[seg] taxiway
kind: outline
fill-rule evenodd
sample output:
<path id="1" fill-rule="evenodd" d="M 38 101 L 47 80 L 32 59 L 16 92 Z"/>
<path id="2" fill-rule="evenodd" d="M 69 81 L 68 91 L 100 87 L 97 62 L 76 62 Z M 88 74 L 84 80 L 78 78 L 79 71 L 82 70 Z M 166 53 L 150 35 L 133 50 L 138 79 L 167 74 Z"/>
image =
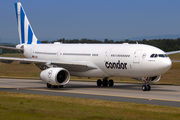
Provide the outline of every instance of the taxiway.
<path id="1" fill-rule="evenodd" d="M 128 102 L 136 103 L 149 104 L 160 105 L 169 106 L 180 107 L 180 86 L 164 85 L 151 85 L 152 89 L 151 91 L 142 91 L 141 88 L 142 84 L 122 83 L 115 83 L 114 87 L 98 87 L 96 86 L 96 82 L 78 81 L 71 81 L 63 88 L 54 88 L 50 89 L 46 88 L 46 83 L 40 80 L 24 79 L 16 79 L 0 78 L 0 91 L 14 92 L 23 93 L 39 94 L 48 95 L 62 96 L 71 97 L 75 97 L 91 99 L 96 99 L 113 101 Z"/>

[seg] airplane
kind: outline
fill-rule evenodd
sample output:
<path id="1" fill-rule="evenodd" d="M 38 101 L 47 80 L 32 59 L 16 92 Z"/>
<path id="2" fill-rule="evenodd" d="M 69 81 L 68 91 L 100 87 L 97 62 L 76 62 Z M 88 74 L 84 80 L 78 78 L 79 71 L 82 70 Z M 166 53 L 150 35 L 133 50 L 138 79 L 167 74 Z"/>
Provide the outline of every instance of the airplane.
<path id="1" fill-rule="evenodd" d="M 120 44 L 65 44 L 57 42 L 54 42 L 54 44 L 42 44 L 36 37 L 31 26 L 24 10 L 20 2 L 16 2 L 15 6 L 18 28 L 20 43 L 15 48 L 9 47 L 0 46 L 0 48 L 4 48 L 9 49 L 18 50 L 27 58 L 0 57 L 0 62 L 5 63 L 12 63 L 13 61 L 17 61 L 21 64 L 28 64 L 33 63 L 42 70 L 40 74 L 40 79 L 47 83 L 47 88 L 61 88 L 69 82 L 70 76 L 87 77 L 99 77 L 104 79 L 97 79 L 97 86 L 114 86 L 114 81 L 111 79 L 107 79 L 114 76 L 121 77 L 128 77 L 144 82 L 142 89 L 144 91 L 150 91 L 151 89 L 150 82 L 154 83 L 160 80 L 162 74 L 168 71 L 172 67 L 172 62 L 167 55 L 172 54 L 179 53 L 180 51 L 175 51 L 166 53 L 162 50 L 156 47 L 148 45 L 142 44 L 130 44 L 126 43 Z"/>

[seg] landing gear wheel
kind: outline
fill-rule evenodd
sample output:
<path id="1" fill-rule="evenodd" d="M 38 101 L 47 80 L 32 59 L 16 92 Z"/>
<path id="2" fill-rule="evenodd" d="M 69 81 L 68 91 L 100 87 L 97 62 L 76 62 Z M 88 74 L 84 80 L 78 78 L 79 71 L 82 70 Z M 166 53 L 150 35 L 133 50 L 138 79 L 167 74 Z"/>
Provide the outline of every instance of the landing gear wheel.
<path id="1" fill-rule="evenodd" d="M 114 82 L 111 78 L 109 81 L 109 85 L 110 87 L 114 86 Z"/>
<path id="2" fill-rule="evenodd" d="M 52 88 L 58 88 L 60 86 L 54 85 L 53 84 Z"/>
<path id="3" fill-rule="evenodd" d="M 143 80 L 145 83 L 142 87 L 142 90 L 145 91 L 150 91 L 151 90 L 151 86 L 148 84 L 152 81 L 152 77 L 144 77 Z"/>
<path id="4" fill-rule="evenodd" d="M 51 84 L 47 83 L 47 88 L 51 88 L 53 86 Z"/>
<path id="5" fill-rule="evenodd" d="M 143 85 L 142 88 L 143 91 L 146 91 L 147 89 L 146 85 Z"/>
<path id="6" fill-rule="evenodd" d="M 65 86 L 61 85 L 60 84 L 59 88 L 63 88 Z"/>
<path id="7" fill-rule="evenodd" d="M 97 80 L 97 86 L 98 86 L 101 87 L 99 86 L 107 87 L 109 84 L 110 87 L 114 86 L 114 82 L 111 78 L 108 82 L 108 77 L 105 77 L 103 80 L 103 81 L 100 79 Z"/>
<path id="8" fill-rule="evenodd" d="M 149 85 L 147 85 L 146 88 L 147 91 L 150 91 L 151 90 L 151 86 Z"/>
<path id="9" fill-rule="evenodd" d="M 101 86 L 102 82 L 99 78 L 97 81 L 97 86 Z"/>
<path id="10" fill-rule="evenodd" d="M 107 79 L 103 79 L 103 86 L 106 87 L 108 86 L 108 80 Z"/>

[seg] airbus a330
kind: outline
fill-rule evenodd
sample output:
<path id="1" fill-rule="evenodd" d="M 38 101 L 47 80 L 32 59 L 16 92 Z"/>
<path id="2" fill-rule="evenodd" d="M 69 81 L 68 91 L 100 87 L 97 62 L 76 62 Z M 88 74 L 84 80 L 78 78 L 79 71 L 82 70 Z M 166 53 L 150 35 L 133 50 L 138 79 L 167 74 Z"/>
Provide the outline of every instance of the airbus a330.
<path id="1" fill-rule="evenodd" d="M 53 44 L 43 44 L 37 39 L 29 22 L 26 15 L 24 10 L 20 2 L 14 4 L 15 5 L 18 27 L 20 42 L 15 48 L 1 46 L 0 48 L 19 50 L 26 58 L 0 57 L 0 62 L 7 63 L 12 63 L 13 61 L 17 61 L 22 64 L 26 64 L 33 63 L 42 70 L 40 77 L 43 81 L 47 83 L 47 88 L 53 88 L 62 87 L 68 83 L 70 79 L 70 75 L 74 76 L 83 77 L 100 77 L 104 79 L 97 79 L 97 86 L 113 86 L 115 82 L 111 79 L 107 79 L 110 77 L 116 76 L 133 78 L 137 80 L 143 81 L 145 83 L 142 87 L 142 91 L 150 91 L 151 89 L 150 82 L 158 82 L 160 79 L 162 74 L 168 71 L 171 67 L 172 63 L 170 59 L 167 55 L 170 54 L 179 53 L 179 51 L 170 52 L 166 53 L 160 49 L 149 45 L 139 44 L 130 44 L 126 43 L 122 44 L 64 44 L 56 42 Z"/>

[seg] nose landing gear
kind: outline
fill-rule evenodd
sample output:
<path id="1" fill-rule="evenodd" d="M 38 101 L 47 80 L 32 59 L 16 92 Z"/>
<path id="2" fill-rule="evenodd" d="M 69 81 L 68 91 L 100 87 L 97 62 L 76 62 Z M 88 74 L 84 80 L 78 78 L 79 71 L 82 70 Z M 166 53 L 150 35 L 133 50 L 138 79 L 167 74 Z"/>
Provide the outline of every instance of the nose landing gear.
<path id="1" fill-rule="evenodd" d="M 150 91 L 151 89 L 151 87 L 148 83 L 147 85 L 143 85 L 142 88 L 143 91 Z"/>
<path id="2" fill-rule="evenodd" d="M 149 84 L 150 78 L 147 78 L 143 81 L 145 81 L 145 83 L 142 87 L 142 90 L 145 91 L 150 91 L 151 90 L 151 86 Z"/>

